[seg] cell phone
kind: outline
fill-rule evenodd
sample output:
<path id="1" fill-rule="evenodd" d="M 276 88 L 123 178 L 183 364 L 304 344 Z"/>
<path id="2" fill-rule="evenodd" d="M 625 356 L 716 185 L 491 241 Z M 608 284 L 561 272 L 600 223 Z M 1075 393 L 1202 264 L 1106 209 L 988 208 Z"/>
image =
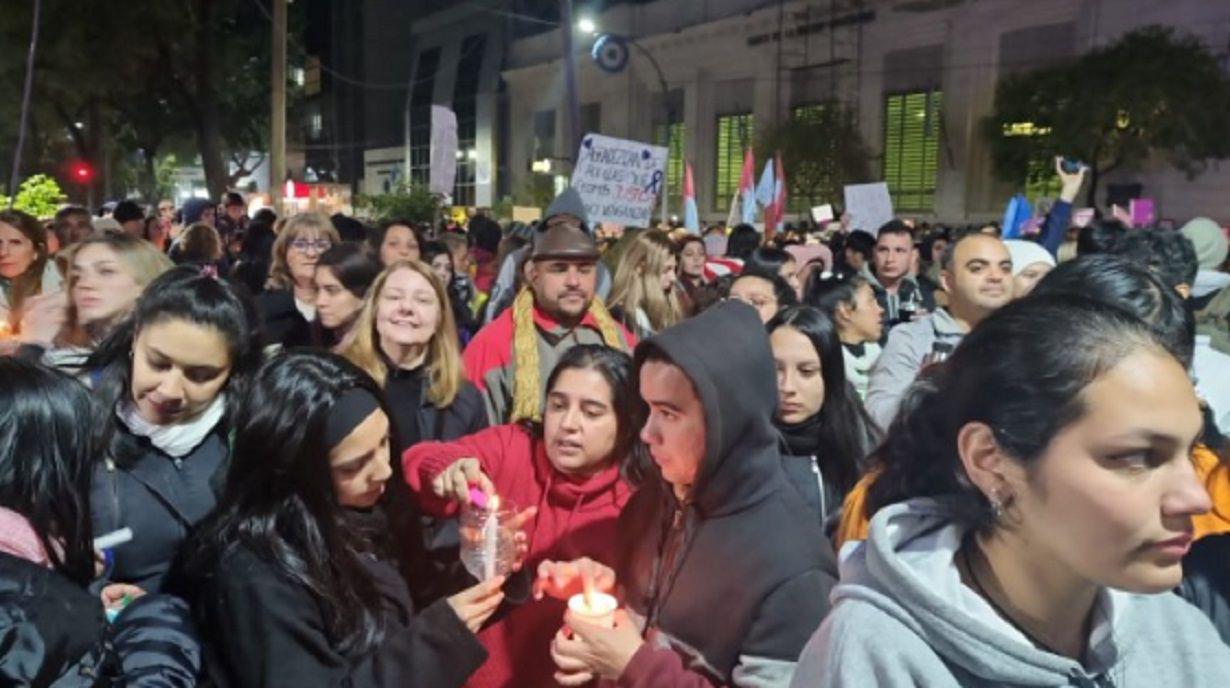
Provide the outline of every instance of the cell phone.
<path id="1" fill-rule="evenodd" d="M 1077 174 L 1083 166 L 1083 163 L 1078 160 L 1065 157 L 1061 161 L 1060 165 L 1064 173 L 1069 174 Z"/>

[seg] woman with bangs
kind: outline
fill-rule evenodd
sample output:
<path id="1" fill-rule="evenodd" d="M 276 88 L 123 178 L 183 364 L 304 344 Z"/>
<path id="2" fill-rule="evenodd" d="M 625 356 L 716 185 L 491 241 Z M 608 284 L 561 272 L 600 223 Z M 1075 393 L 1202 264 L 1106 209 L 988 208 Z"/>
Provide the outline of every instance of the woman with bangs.
<path id="1" fill-rule="evenodd" d="M 265 291 L 256 298 L 261 315 L 266 347 L 288 347 L 320 345 L 321 333 L 317 320 L 315 270 L 321 255 L 340 242 L 340 236 L 328 218 L 321 213 L 309 212 L 289 217 L 273 243 L 271 264 Z"/>

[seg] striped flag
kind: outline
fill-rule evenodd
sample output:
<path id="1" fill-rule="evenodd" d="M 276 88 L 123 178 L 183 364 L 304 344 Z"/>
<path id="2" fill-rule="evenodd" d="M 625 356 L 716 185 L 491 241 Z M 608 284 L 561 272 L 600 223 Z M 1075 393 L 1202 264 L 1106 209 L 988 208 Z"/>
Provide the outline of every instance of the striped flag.
<path id="1" fill-rule="evenodd" d="M 693 234 L 700 234 L 700 226 L 694 186 L 693 168 L 690 162 L 685 161 L 683 188 L 684 220 L 684 226 L 687 231 Z"/>

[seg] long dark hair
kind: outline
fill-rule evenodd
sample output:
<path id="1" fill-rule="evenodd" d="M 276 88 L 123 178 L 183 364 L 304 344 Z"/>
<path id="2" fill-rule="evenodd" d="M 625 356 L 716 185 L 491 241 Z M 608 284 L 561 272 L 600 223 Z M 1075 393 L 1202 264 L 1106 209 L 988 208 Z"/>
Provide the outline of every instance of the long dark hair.
<path id="1" fill-rule="evenodd" d="M 874 423 L 866 411 L 853 386 L 847 382 L 843 350 L 833 321 L 822 312 L 809 306 L 792 306 L 778 312 L 765 326 L 769 334 L 781 327 L 789 327 L 808 337 L 820 358 L 825 397 L 819 413 L 820 420 L 818 457 L 821 461 L 821 467 L 843 492 L 850 490 L 860 478 L 865 457 L 877 440 Z"/>
<path id="2" fill-rule="evenodd" d="M 78 382 L 65 374 L 14 358 L 2 357 L 0 363 L 0 447 L 0 504 L 26 518 L 37 534 L 55 569 L 85 587 L 93 577 L 94 567 L 89 499 L 94 451 L 89 425 L 82 420 L 89 417 L 91 403 L 88 391 Z"/>
<path id="3" fill-rule="evenodd" d="M 638 437 L 648 409 L 639 394 L 633 374 L 631 357 L 626 353 L 601 345 L 583 344 L 571 347 L 559 359 L 548 378 L 546 388 L 549 392 L 563 372 L 571 369 L 596 371 L 603 377 L 610 390 L 612 407 L 617 420 L 617 434 L 612 453 L 620 463 L 621 472 L 636 483 L 643 475 L 643 455 Z M 536 432 L 542 433 L 539 424 Z"/>
<path id="4" fill-rule="evenodd" d="M 366 244 L 357 242 L 344 242 L 332 247 L 319 256 L 316 268 L 327 267 L 341 285 L 357 298 L 362 299 L 383 269 L 377 257 Z"/>
<path id="5" fill-rule="evenodd" d="M 909 389 L 875 459 L 882 471 L 868 491 L 866 513 L 869 518 L 881 507 L 916 497 L 937 497 L 947 506 L 953 521 L 986 531 L 995 523 L 994 511 L 985 495 L 968 479 L 957 451 L 959 429 L 972 421 L 987 424 L 1000 448 L 1028 469 L 1059 432 L 1088 412 L 1080 394 L 1092 382 L 1133 352 L 1145 348 L 1173 354 L 1147 323 L 1112 305 L 1081 296 L 1030 295 L 995 312 L 964 338 L 950 358 L 924 372 Z"/>
<path id="6" fill-rule="evenodd" d="M 359 526 L 355 516 L 339 504 L 333 485 L 324 427 L 337 402 L 346 392 L 358 388 L 371 394 L 388 417 L 392 418 L 377 382 L 356 366 L 335 354 L 302 350 L 279 354 L 265 363 L 255 376 L 249 395 L 241 402 L 236 417 L 233 459 L 220 505 L 190 547 L 185 570 L 191 572 L 211 569 L 233 547 L 244 546 L 319 598 L 330 636 L 343 652 L 363 653 L 380 643 L 384 633 L 380 593 L 359 558 L 377 547 L 372 535 Z M 389 486 L 400 476 L 396 470 Z"/>
<path id="7" fill-rule="evenodd" d="M 180 266 L 164 273 L 150 283 L 139 298 L 132 312 L 100 345 L 85 363 L 84 370 L 97 371 L 96 398 L 93 426 L 98 434 L 98 446 L 105 450 L 109 458 L 124 467 L 139 457 L 135 447 L 123 441 L 124 433 L 117 432 L 119 421 L 115 411 L 116 405 L 129 394 L 132 374 L 132 347 L 137 336 L 144 327 L 164 321 L 178 319 L 213 328 L 222 334 L 227 344 L 231 367 L 228 380 L 223 389 L 234 398 L 242 397 L 248 379 L 260 361 L 258 317 L 251 302 L 226 282 L 210 276 L 198 266 Z"/>

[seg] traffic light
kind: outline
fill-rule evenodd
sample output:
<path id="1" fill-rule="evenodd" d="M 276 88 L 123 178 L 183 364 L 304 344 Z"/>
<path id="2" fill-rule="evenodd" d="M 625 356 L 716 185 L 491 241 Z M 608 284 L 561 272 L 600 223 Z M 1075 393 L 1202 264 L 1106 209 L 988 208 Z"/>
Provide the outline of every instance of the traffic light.
<path id="1" fill-rule="evenodd" d="M 71 180 L 75 183 L 82 185 L 88 185 L 93 181 L 95 174 L 93 166 L 88 162 L 82 160 L 72 161 L 69 167 L 69 172 Z"/>

